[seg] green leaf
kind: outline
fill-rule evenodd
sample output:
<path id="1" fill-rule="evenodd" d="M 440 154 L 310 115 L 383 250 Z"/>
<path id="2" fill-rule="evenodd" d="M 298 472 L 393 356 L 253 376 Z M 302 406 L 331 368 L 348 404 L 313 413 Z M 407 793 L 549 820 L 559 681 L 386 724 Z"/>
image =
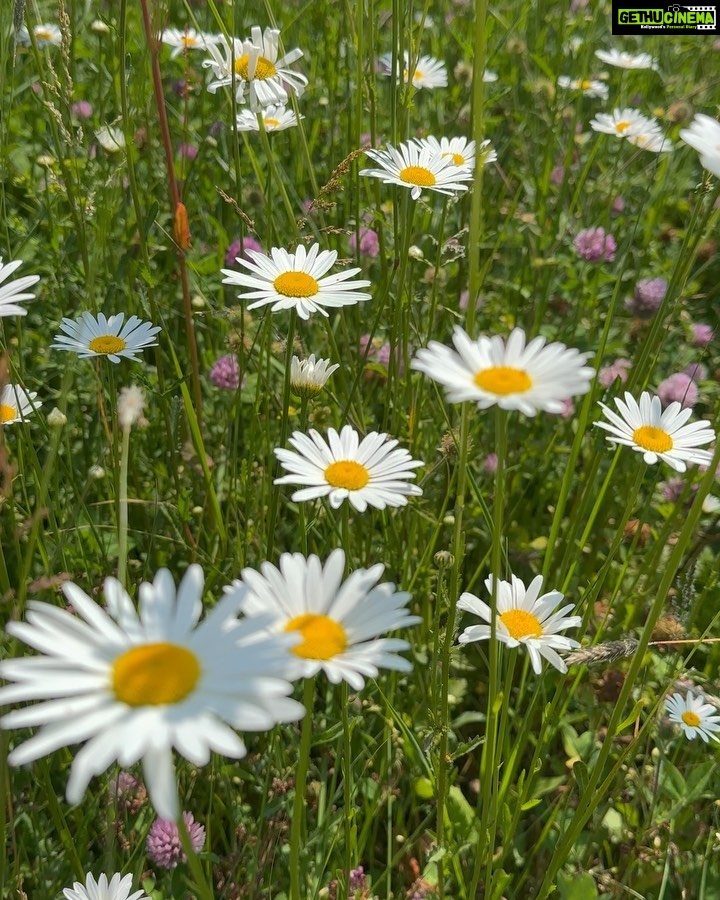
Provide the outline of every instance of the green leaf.
<path id="1" fill-rule="evenodd" d="M 599 896 L 597 890 L 593 877 L 589 873 L 571 874 L 559 873 L 557 879 L 557 890 L 563 900 L 592 900 Z"/>

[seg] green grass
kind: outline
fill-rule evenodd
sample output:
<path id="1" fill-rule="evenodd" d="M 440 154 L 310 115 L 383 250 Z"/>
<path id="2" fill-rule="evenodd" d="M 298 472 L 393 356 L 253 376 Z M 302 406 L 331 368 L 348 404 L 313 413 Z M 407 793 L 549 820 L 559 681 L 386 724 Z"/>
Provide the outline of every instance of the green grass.
<path id="1" fill-rule="evenodd" d="M 3 622 L 22 618 L 29 598 L 65 606 L 59 584 L 69 578 L 100 601 L 103 578 L 123 571 L 120 543 L 127 541 L 126 581 L 131 595 L 163 565 L 178 579 L 192 561 L 204 566 L 208 606 L 241 571 L 298 551 L 325 557 L 342 545 L 349 571 L 382 562 L 423 623 L 401 635 L 411 642 L 409 674 L 384 671 L 357 695 L 318 677 L 314 691 L 295 685 L 312 712 L 307 781 L 296 785 L 302 724 L 244 736 L 250 753 L 239 763 L 216 756 L 204 769 L 178 759 L 180 801 L 208 831 L 198 864 L 167 872 L 147 861 L 144 841 L 155 814 L 148 802 L 125 808 L 107 787 L 117 768 L 93 781 L 80 807 L 63 799 L 74 747 L 19 769 L 3 767 L 1 897 L 54 898 L 86 872 L 125 872 L 152 897 L 289 898 L 295 792 L 305 797 L 297 894 L 349 897 L 348 868 L 363 865 L 370 886 L 357 897 L 538 898 L 718 898 L 717 743 L 690 742 L 664 718 L 664 696 L 681 686 L 718 697 L 718 515 L 702 513 L 702 499 L 718 485 L 691 466 L 679 501 L 667 501 L 661 487 L 675 473 L 624 448 L 614 452 L 593 423 L 624 387 L 596 382 L 567 417 L 544 414 L 532 418 L 446 402 L 441 387 L 408 366 L 430 339 L 449 344 L 453 328 L 506 336 L 514 325 L 587 352 L 597 370 L 624 356 L 634 362 L 626 388 L 636 396 L 693 362 L 708 367 L 693 416 L 718 426 L 718 340 L 699 350 L 690 341 L 692 323 L 718 324 L 718 185 L 677 135 L 696 111 L 717 117 L 720 89 L 714 37 L 612 38 L 608 3 L 570 14 L 563 3 L 392 1 L 240 4 L 159 2 L 150 5 L 153 35 L 167 25 L 246 36 L 252 25 L 278 23 L 285 48 L 301 47 L 308 90 L 296 103 L 300 127 L 266 135 L 234 133 L 234 104 L 228 91 L 207 92 L 203 52 L 158 55 L 175 181 L 169 173 L 139 2 L 95 4 L 66 0 L 70 42 L 62 47 L 14 47 L 11 3 L 0 7 L 0 254 L 41 279 L 26 317 L 0 318 L 0 344 L 10 380 L 38 392 L 42 413 L 0 429 L 0 592 Z M 361 432 L 386 431 L 426 465 L 417 474 L 424 494 L 400 510 L 334 511 L 326 501 L 294 504 L 273 453 L 293 431 L 349 425 Z M 483 581 L 492 572 L 561 589 L 584 623 L 570 633 L 585 646 L 634 637 L 640 646 L 627 658 L 534 675 L 526 653 L 487 642 L 459 646 L 456 636 L 472 621 L 455 607 L 464 590 L 488 600 Z M 220 274 L 230 242 L 248 235 L 268 249 L 318 242 L 371 281 L 372 300 L 304 322 L 283 312 L 248 311 Z M 490 138 L 499 158 L 458 201 L 427 192 L 416 203 L 401 189 L 358 175 L 367 162 L 359 148 L 428 135 Z M 86 311 L 135 315 L 162 327 L 158 346 L 116 366 L 49 349 L 62 318 Z M 644 152 L 588 126 L 596 113 L 627 105 L 656 116 L 676 146 L 669 155 Z M 449 87 L 413 92 L 376 71 L 375 60 L 394 48 L 443 59 Z M 286 361 L 293 352 L 341 363 L 326 391 L 306 404 L 287 394 Z M 116 394 L 131 383 L 145 390 L 147 424 L 129 436 L 127 532 L 121 522 L 122 433 L 116 418 Z M 635 320 L 625 305 L 639 278 L 667 278 L 667 297 L 651 320 Z M 572 245 L 578 230 L 601 225 L 618 241 L 613 263 L 583 262 Z M 610 45 L 653 53 L 660 71 L 625 71 L 600 64 L 593 51 Z M 556 88 L 557 76 L 587 77 L 607 72 L 608 102 Z M 245 381 L 240 391 L 218 390 L 208 378 L 213 362 L 234 353 Z M 113 122 L 125 133 L 128 151 L 110 154 L 96 146 L 95 130 Z M 379 256 L 356 256 L 349 240 L 364 225 L 378 231 Z M 61 22 L 62 4 L 28 1 L 24 22 Z M 182 252 L 174 240 L 175 190 L 187 210 L 192 243 Z M 387 367 L 363 355 L 360 338 L 369 334 L 393 348 Z M 484 85 L 466 71 L 473 59 L 500 77 Z M 29 732 L 2 732 L 3 759 Z M 467 288 L 483 302 L 464 312 L 458 298 Z M 5 635 L 2 656 L 21 655 L 21 645 Z M 93 107 L 88 121 L 71 112 L 80 99 Z M 61 428 L 47 422 L 54 406 L 68 417 Z M 178 155 L 181 143 L 198 149 L 193 160 Z M 502 461 L 494 475 L 485 464 L 492 452 Z"/>

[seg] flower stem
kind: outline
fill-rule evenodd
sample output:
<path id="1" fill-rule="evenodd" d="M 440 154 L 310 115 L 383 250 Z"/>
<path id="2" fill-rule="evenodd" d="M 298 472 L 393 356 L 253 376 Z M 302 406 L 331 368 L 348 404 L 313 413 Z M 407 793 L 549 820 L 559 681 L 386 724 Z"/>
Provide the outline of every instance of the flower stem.
<path id="1" fill-rule="evenodd" d="M 295 792 L 291 827 L 290 846 L 290 892 L 291 900 L 302 900 L 301 884 L 304 887 L 304 868 L 301 864 L 300 854 L 303 835 L 303 820 L 305 808 L 305 784 L 308 770 L 312 736 L 315 678 L 305 679 L 303 691 L 303 703 L 305 707 L 305 715 L 302 722 L 300 746 L 295 775 Z"/>
<path id="2" fill-rule="evenodd" d="M 287 440 L 288 426 L 288 411 L 290 402 L 291 384 L 291 368 L 297 313 L 293 308 L 290 313 L 286 348 L 283 395 L 281 417 L 281 429 L 279 446 L 284 448 Z M 279 500 L 280 487 L 273 485 L 268 525 L 268 532 L 266 550 L 267 559 L 272 557 Z M 271 469 L 275 461 L 271 460 Z"/>
<path id="3" fill-rule="evenodd" d="M 213 892 L 211 887 L 208 883 L 204 873 L 198 856 L 195 850 L 183 816 L 182 812 L 178 815 L 177 824 L 178 832 L 183 849 L 187 858 L 187 862 L 193 877 L 196 883 L 195 886 L 201 900 L 213 900 Z"/>
<path id="4" fill-rule="evenodd" d="M 118 509 L 118 556 L 117 577 L 123 587 L 127 587 L 128 510 L 128 484 L 129 450 L 131 426 L 127 424 L 122 430 L 119 476 Z"/>

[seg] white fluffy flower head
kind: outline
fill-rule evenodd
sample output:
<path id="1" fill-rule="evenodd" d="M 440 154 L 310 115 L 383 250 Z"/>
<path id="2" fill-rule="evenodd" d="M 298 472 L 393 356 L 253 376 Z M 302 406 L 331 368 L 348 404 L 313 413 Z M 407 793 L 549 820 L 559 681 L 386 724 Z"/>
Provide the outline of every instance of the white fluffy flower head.
<path id="1" fill-rule="evenodd" d="M 419 624 L 421 619 L 408 613 L 406 606 L 411 598 L 409 593 L 397 590 L 393 583 L 377 584 L 385 568 L 381 564 L 354 570 L 343 583 L 345 556 L 343 549 L 335 549 L 323 564 L 317 556 L 285 553 L 280 557 L 279 568 L 268 562 L 263 563 L 259 572 L 249 568 L 242 571 L 241 579 L 225 589 L 233 596 L 237 591 L 248 590 L 241 602 L 242 613 L 251 618 L 271 614 L 273 632 L 298 635 L 302 638 L 293 648 L 298 677 L 311 677 L 322 670 L 333 684 L 345 680 L 355 691 L 363 688 L 365 678 L 377 676 L 381 667 L 410 672 L 411 663 L 397 654 L 410 648 L 404 639 L 379 637 L 386 632 Z"/>
<path id="2" fill-rule="evenodd" d="M 293 501 L 305 501 L 327 496 L 333 509 L 338 509 L 346 499 L 359 512 L 365 512 L 368 505 L 380 509 L 407 505 L 407 496 L 421 496 L 421 487 L 409 483 L 415 476 L 414 469 L 423 465 L 422 461 L 414 460 L 406 449 L 397 449 L 398 441 L 383 433 L 372 432 L 361 440 L 353 427 L 346 424 L 339 433 L 331 427 L 326 440 L 313 428 L 306 434 L 296 431 L 288 441 L 298 452 L 277 448 L 275 453 L 281 464 L 290 474 L 275 480 L 275 484 L 298 484 L 306 486 L 292 494 Z"/>
<path id="3" fill-rule="evenodd" d="M 525 331 L 516 327 L 505 341 L 501 336 L 481 336 L 474 341 L 461 327 L 456 326 L 453 336 L 454 350 L 434 340 L 418 351 L 410 366 L 444 386 L 449 402 L 475 401 L 482 410 L 497 405 L 504 409 L 517 410 L 532 417 L 539 411 L 562 413 L 565 401 L 568 397 L 587 393 L 594 370 L 584 364 L 589 355 L 567 347 L 561 343 L 546 343 L 545 337 L 539 336 L 526 343 Z"/>
<path id="4" fill-rule="evenodd" d="M 37 283 L 40 277 L 36 275 L 26 276 L 5 282 L 22 264 L 21 259 L 4 264 L 0 257 L 0 317 L 15 315 L 25 316 L 28 310 L 18 304 L 26 300 L 34 299 L 34 294 L 27 292 L 27 288 L 31 287 Z"/>
<path id="5" fill-rule="evenodd" d="M 675 400 L 663 411 L 660 398 L 643 391 L 639 403 L 626 391 L 623 399 L 615 398 L 617 413 L 600 402 L 606 420 L 594 423 L 609 433 L 608 441 L 629 447 L 642 454 L 645 462 L 652 465 L 662 460 L 678 472 L 685 472 L 688 464 L 706 465 L 710 462 L 712 454 L 699 448 L 714 441 L 715 435 L 710 426 L 710 422 L 703 420 L 687 425 L 692 413 L 692 408 L 684 408 Z"/>
<path id="6" fill-rule="evenodd" d="M 360 290 L 371 285 L 368 280 L 350 281 L 361 270 L 357 268 L 348 269 L 338 274 L 325 276 L 337 260 L 337 251 L 320 250 L 319 244 L 313 245 L 308 252 L 301 243 L 292 254 L 281 248 L 272 248 L 269 256 L 258 251 L 248 249 L 245 253 L 251 259 L 239 258 L 235 262 L 249 271 L 244 273 L 223 268 L 223 283 L 252 289 L 239 294 L 238 299 L 250 299 L 254 301 L 247 308 L 251 310 L 266 305 L 271 305 L 271 310 L 295 309 L 300 318 L 308 320 L 311 314 L 318 312 L 327 317 L 326 307 L 336 308 L 351 305 L 370 299 L 370 294 Z"/>
<path id="7" fill-rule="evenodd" d="M 75 613 L 42 602 L 28 602 L 25 622 L 11 622 L 6 630 L 42 655 L 1 661 L 0 676 L 13 683 L 0 688 L 0 704 L 12 704 L 33 700 L 42 701 L 7 713 L 0 721 L 3 728 L 41 727 L 33 737 L 13 749 L 8 758 L 11 765 L 23 765 L 71 744 L 86 743 L 75 755 L 66 792 L 68 803 L 79 803 L 92 777 L 104 771 L 115 759 L 125 768 L 142 759 L 145 784 L 156 812 L 163 818 L 176 820 L 179 811 L 172 748 L 197 766 L 207 765 L 212 751 L 234 758 L 243 758 L 247 750 L 236 730 L 260 731 L 272 728 L 277 722 L 300 719 L 304 709 L 288 696 L 292 689 L 287 677 L 292 659 L 289 651 L 298 636 L 266 634 L 267 619 L 235 619 L 242 595 L 222 598 L 200 623 L 204 579 L 201 566 L 191 564 L 177 589 L 168 570 L 159 570 L 153 582 L 140 585 L 139 615 L 123 586 L 114 578 L 105 579 L 106 611 L 74 584 L 66 583 L 62 588 Z"/>
<path id="8" fill-rule="evenodd" d="M 580 626 L 582 620 L 580 616 L 565 616 L 574 608 L 571 603 L 555 610 L 565 596 L 556 589 L 540 595 L 543 582 L 542 576 L 536 576 L 527 588 L 521 580 L 513 575 L 510 582 L 500 580 L 497 585 L 497 597 L 496 638 L 510 647 L 525 646 L 530 655 L 533 670 L 538 676 L 542 670 L 542 656 L 560 672 L 566 672 L 568 667 L 556 651 L 574 649 L 580 646 L 578 642 L 558 633 L 568 628 Z M 492 613 L 490 606 L 472 594 L 463 592 L 456 607 L 479 616 L 487 624 L 473 625 L 466 628 L 458 639 L 463 644 L 491 638 Z M 494 578 L 490 575 L 485 583 L 488 594 L 492 596 Z"/>

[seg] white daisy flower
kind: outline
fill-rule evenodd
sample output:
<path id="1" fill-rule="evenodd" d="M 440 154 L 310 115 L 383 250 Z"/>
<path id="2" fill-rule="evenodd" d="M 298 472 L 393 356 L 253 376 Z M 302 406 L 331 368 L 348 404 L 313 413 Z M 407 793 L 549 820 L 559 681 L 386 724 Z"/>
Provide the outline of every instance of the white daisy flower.
<path id="1" fill-rule="evenodd" d="M 346 498 L 357 511 L 364 513 L 369 505 L 379 509 L 406 506 L 408 496 L 421 496 L 422 488 L 407 482 L 415 477 L 414 469 L 425 464 L 421 461 L 413 460 L 407 449 L 395 449 L 399 443 L 384 433 L 371 432 L 361 441 L 353 426 L 345 425 L 339 434 L 333 427 L 329 429 L 327 442 L 316 430 L 311 429 L 308 435 L 295 431 L 289 442 L 298 452 L 278 448 L 274 451 L 282 466 L 291 473 L 275 480 L 274 484 L 295 484 L 308 485 L 292 494 L 292 500 L 301 502 L 327 496 L 333 509 L 338 509 Z"/>
<path id="2" fill-rule="evenodd" d="M 474 341 L 461 327 L 456 326 L 453 336 L 454 350 L 433 340 L 427 347 L 418 351 L 410 367 L 422 372 L 445 387 L 449 402 L 475 401 L 482 410 L 498 404 L 502 409 L 517 410 L 531 417 L 540 411 L 562 414 L 567 398 L 588 392 L 594 369 L 583 365 L 590 355 L 556 342 L 546 344 L 545 337 L 539 336 L 526 343 L 525 332 L 519 328 L 513 329 L 506 342 L 501 336 L 481 336 Z"/>
<path id="3" fill-rule="evenodd" d="M 102 312 L 95 316 L 85 311 L 78 320 L 63 318 L 60 327 L 63 334 L 57 335 L 51 349 L 68 350 L 76 353 L 82 358 L 104 356 L 114 363 L 119 363 L 122 356 L 137 362 L 137 354 L 142 350 L 157 345 L 156 334 L 162 329 L 147 322 L 143 322 L 135 315 L 130 316 L 124 325 L 124 313 L 112 314 L 108 319 Z"/>
<path id="4" fill-rule="evenodd" d="M 6 384 L 0 392 L 0 425 L 8 425 L 23 421 L 40 408 L 41 404 L 34 402 L 38 392 L 29 392 L 19 385 Z"/>
<path id="5" fill-rule="evenodd" d="M 260 572 L 247 568 L 242 571 L 241 578 L 225 589 L 233 596 L 244 588 L 247 592 L 241 601 L 243 614 L 251 620 L 257 615 L 270 614 L 273 618 L 272 631 L 299 634 L 303 640 L 291 649 L 297 660 L 298 677 L 310 678 L 322 670 L 333 684 L 345 681 L 356 691 L 362 690 L 366 678 L 377 678 L 380 667 L 408 672 L 412 667 L 410 662 L 397 654 L 410 648 L 408 642 L 403 639 L 378 637 L 388 631 L 417 625 L 422 619 L 410 614 L 405 607 L 411 598 L 410 593 L 398 591 L 393 583 L 377 584 L 385 569 L 382 564 L 356 570 L 343 582 L 345 555 L 343 549 L 335 549 L 323 565 L 318 556 L 285 553 L 280 558 L 279 569 L 268 562 L 263 563 Z"/>
<path id="6" fill-rule="evenodd" d="M 595 56 L 603 62 L 608 65 L 625 69 L 631 69 L 635 70 L 646 69 L 657 69 L 657 63 L 651 55 L 646 53 L 642 53 L 634 55 L 624 51 L 618 51 L 617 49 L 605 50 L 601 49 L 595 51 Z"/>
<path id="7" fill-rule="evenodd" d="M 689 127 L 680 131 L 680 138 L 699 153 L 701 165 L 720 179 L 720 122 L 704 114 L 696 114 Z"/>
<path id="8" fill-rule="evenodd" d="M 251 38 L 243 40 L 233 38 L 231 43 L 223 36 L 218 36 L 218 42 L 207 46 L 212 58 L 204 61 L 202 66 L 211 68 L 215 79 L 208 86 L 208 91 L 215 93 L 218 88 L 235 85 L 237 103 L 248 102 L 252 111 L 256 111 L 270 105 L 285 105 L 290 92 L 300 97 L 308 83 L 306 77 L 293 71 L 289 67 L 303 56 L 303 52 L 297 48 L 278 58 L 280 30 L 268 28 L 263 31 L 256 26 L 251 29 Z"/>
<path id="9" fill-rule="evenodd" d="M 675 693 L 666 699 L 666 707 L 670 720 L 680 725 L 688 739 L 692 740 L 699 736 L 704 741 L 708 744 L 710 738 L 720 742 L 720 715 L 713 715 L 716 711 L 712 705 L 705 702 L 704 694 L 699 694 L 696 698 L 691 691 L 688 691 L 684 699 L 680 693 Z"/>
<path id="10" fill-rule="evenodd" d="M 608 422 L 599 421 L 594 424 L 613 435 L 606 439 L 612 443 L 631 447 L 635 451 L 643 454 L 644 461 L 648 464 L 654 464 L 660 459 L 679 472 L 686 472 L 687 464 L 708 465 L 713 455 L 698 448 L 715 440 L 715 435 L 710 426 L 710 422 L 703 420 L 685 425 L 692 414 L 692 408 L 683 408 L 679 402 L 673 402 L 663 411 L 660 399 L 646 391 L 641 394 L 639 405 L 629 392 L 625 392 L 624 399 L 614 398 L 620 415 L 611 410 L 604 403 L 599 403 Z"/>
<path id="11" fill-rule="evenodd" d="M 671 152 L 674 148 L 673 142 L 668 138 L 663 135 L 659 128 L 650 126 L 647 130 L 642 131 L 638 129 L 626 135 L 627 141 L 633 145 L 650 152 L 659 153 Z"/>
<path id="12" fill-rule="evenodd" d="M 96 130 L 95 135 L 98 142 L 102 149 L 109 153 L 119 153 L 124 151 L 126 147 L 126 139 L 122 126 L 104 125 Z"/>
<path id="13" fill-rule="evenodd" d="M 287 696 L 293 690 L 286 678 L 293 636 L 266 635 L 269 619 L 236 620 L 241 594 L 220 600 L 199 625 L 204 579 L 200 565 L 190 565 L 177 590 L 168 570 L 158 570 L 153 583 L 141 584 L 139 616 L 121 583 L 112 577 L 105 580 L 106 611 L 74 584 L 66 583 L 62 589 L 75 614 L 43 602 L 28 602 L 25 622 L 11 622 L 5 630 L 44 655 L 0 661 L 0 676 L 15 683 L 0 688 L 0 704 L 43 701 L 6 714 L 0 721 L 3 728 L 41 727 L 36 735 L 10 752 L 10 765 L 24 765 L 69 744 L 88 742 L 74 757 L 66 792 L 68 803 L 79 804 L 92 777 L 104 771 L 115 759 L 124 768 L 142 759 L 145 785 L 158 816 L 175 820 L 179 812 L 172 748 L 197 766 L 207 765 L 212 751 L 237 759 L 246 755 L 245 744 L 233 729 L 261 731 L 302 716 L 302 706 Z"/>
<path id="14" fill-rule="evenodd" d="M 486 68 L 483 73 L 483 79 L 482 79 L 484 83 L 495 83 L 498 79 L 498 74 L 495 72 Z"/>
<path id="15" fill-rule="evenodd" d="M 386 149 L 365 151 L 367 156 L 382 167 L 377 169 L 362 169 L 359 174 L 379 178 L 386 184 L 395 184 L 411 189 L 412 199 L 418 199 L 423 189 L 450 195 L 468 190 L 468 186 L 461 182 L 472 180 L 473 174 L 465 168 L 455 165 L 451 157 L 440 157 L 429 144 L 416 142 L 412 140 L 398 145 L 397 149 L 388 144 Z"/>
<path id="16" fill-rule="evenodd" d="M 316 359 L 312 353 L 309 358 L 301 361 L 296 355 L 292 357 L 291 365 L 290 384 L 293 391 L 298 397 L 311 398 L 320 393 L 332 373 L 339 368 L 339 364 L 330 365 L 330 361 L 325 359 Z"/>
<path id="17" fill-rule="evenodd" d="M 53 24 L 42 23 L 34 26 L 32 30 L 35 41 L 38 46 L 60 46 L 62 42 L 62 35 L 59 27 Z M 24 25 L 17 31 L 17 38 L 18 42 L 27 46 L 30 42 L 29 32 Z"/>
<path id="18" fill-rule="evenodd" d="M 272 310 L 295 309 L 300 318 L 307 320 L 312 313 L 318 312 L 327 317 L 326 307 L 343 307 L 370 299 L 371 295 L 360 290 L 371 285 L 369 280 L 349 281 L 361 269 L 356 267 L 331 276 L 321 277 L 336 263 L 337 251 L 320 250 L 319 244 L 314 244 L 308 252 L 302 244 L 292 254 L 281 248 L 272 248 L 269 256 L 257 251 L 248 249 L 244 252 L 250 259 L 240 257 L 236 260 L 237 264 L 249 270 L 250 274 L 227 269 L 221 270 L 225 277 L 223 283 L 253 289 L 237 295 L 239 299 L 250 299 L 255 301 L 248 306 L 249 310 L 270 304 Z"/>
<path id="19" fill-rule="evenodd" d="M 448 83 L 448 78 L 446 66 L 442 61 L 427 55 L 421 56 L 416 63 L 411 76 L 409 71 L 410 63 L 410 54 L 405 50 L 404 57 L 403 83 L 411 82 L 414 88 L 419 89 L 425 88 L 432 89 L 439 87 L 446 87 Z M 393 70 L 391 54 L 384 54 L 380 59 L 381 68 L 384 74 L 391 75 Z"/>
<path id="20" fill-rule="evenodd" d="M 298 125 L 298 118 L 293 110 L 289 110 L 284 106 L 268 106 L 262 110 L 261 115 L 264 128 L 267 132 L 284 130 Z M 258 113 L 245 108 L 236 115 L 237 131 L 260 131 L 260 126 L 258 119 Z M 300 115 L 300 119 L 305 118 Z"/>
<path id="21" fill-rule="evenodd" d="M 4 264 L 0 257 L 0 317 L 15 315 L 23 316 L 27 314 L 27 310 L 18 304 L 23 301 L 34 298 L 34 294 L 26 292 L 27 288 L 33 286 L 40 280 L 40 276 L 35 275 L 22 277 L 3 284 L 23 262 L 19 260 Z"/>
<path id="22" fill-rule="evenodd" d="M 539 676 L 542 667 L 541 656 L 560 672 L 567 672 L 567 665 L 555 650 L 570 650 L 580 647 L 579 642 L 558 633 L 563 630 L 581 625 L 582 619 L 579 615 L 566 617 L 566 613 L 573 609 L 573 603 L 554 611 L 558 604 L 564 599 L 564 595 L 555 589 L 540 595 L 543 582 L 542 576 L 536 576 L 527 588 L 521 579 L 513 575 L 510 582 L 500 580 L 497 585 L 497 597 L 496 638 L 512 648 L 524 645 L 530 654 L 533 671 Z M 457 605 L 458 609 L 470 612 L 484 620 L 488 624 L 468 626 L 459 637 L 459 642 L 463 644 L 491 638 L 492 613 L 490 607 L 476 596 L 466 592 L 461 595 Z M 488 594 L 492 597 L 493 575 L 484 581 Z"/>
<path id="23" fill-rule="evenodd" d="M 215 44 L 220 38 L 215 35 L 202 33 L 193 28 L 189 27 L 183 30 L 173 28 L 169 28 L 164 31 L 161 38 L 162 43 L 172 48 L 171 54 L 171 58 L 175 58 L 186 51 L 198 49 L 206 50 L 210 44 Z"/>
<path id="24" fill-rule="evenodd" d="M 639 110 L 631 108 L 615 108 L 611 114 L 599 113 L 589 123 L 591 128 L 595 131 L 625 137 L 636 132 L 646 133 L 652 131 L 660 131 L 656 120 L 643 115 Z"/>
<path id="25" fill-rule="evenodd" d="M 101 874 L 97 882 L 92 874 L 87 875 L 85 884 L 75 882 L 72 889 L 67 888 L 62 891 L 66 900 L 149 900 L 142 890 L 129 894 L 132 887 L 132 875 L 128 874 L 124 878 L 117 872 L 108 883 L 107 875 Z"/>
<path id="26" fill-rule="evenodd" d="M 417 140 L 418 146 L 428 145 L 443 159 L 448 157 L 452 160 L 453 164 L 466 169 L 474 176 L 476 152 L 476 146 L 475 141 L 469 141 L 464 137 L 448 138 L 444 137 L 440 139 L 431 136 L 423 140 Z M 491 144 L 490 140 L 484 140 L 480 146 L 480 157 L 483 167 L 497 160 L 497 155 Z"/>
<path id="27" fill-rule="evenodd" d="M 575 90 L 581 90 L 585 96 L 593 98 L 607 99 L 609 95 L 609 91 L 607 85 L 600 81 L 588 79 L 573 79 L 567 76 L 560 76 L 557 83 L 560 87 Z"/>

